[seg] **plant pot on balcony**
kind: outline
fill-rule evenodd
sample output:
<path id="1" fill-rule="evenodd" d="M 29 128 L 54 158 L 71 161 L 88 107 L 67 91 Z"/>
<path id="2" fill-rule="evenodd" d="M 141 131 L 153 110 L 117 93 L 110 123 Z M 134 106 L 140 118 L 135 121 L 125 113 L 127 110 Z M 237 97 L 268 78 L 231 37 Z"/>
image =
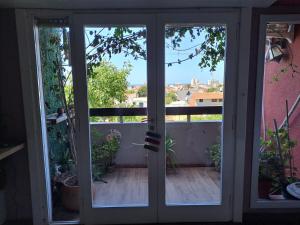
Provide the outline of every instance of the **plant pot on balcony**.
<path id="1" fill-rule="evenodd" d="M 74 211 L 79 211 L 80 205 L 80 198 L 79 196 L 80 192 L 80 188 L 78 184 L 78 180 L 76 176 L 72 176 L 67 178 L 63 181 L 62 192 L 62 203 L 63 207 L 67 210 Z"/>
<path id="2" fill-rule="evenodd" d="M 72 177 L 68 177 L 63 181 L 62 192 L 62 204 L 65 209 L 71 211 L 79 211 L 80 207 L 80 186 L 78 185 L 78 181 L 77 176 L 70 176 Z M 95 192 L 95 188 L 93 182 L 92 185 L 92 197 L 94 200 Z"/>
<path id="3" fill-rule="evenodd" d="M 272 185 L 272 180 L 270 179 L 259 179 L 258 188 L 258 192 L 259 198 L 266 199 L 270 198 L 269 197 L 269 195 Z"/>

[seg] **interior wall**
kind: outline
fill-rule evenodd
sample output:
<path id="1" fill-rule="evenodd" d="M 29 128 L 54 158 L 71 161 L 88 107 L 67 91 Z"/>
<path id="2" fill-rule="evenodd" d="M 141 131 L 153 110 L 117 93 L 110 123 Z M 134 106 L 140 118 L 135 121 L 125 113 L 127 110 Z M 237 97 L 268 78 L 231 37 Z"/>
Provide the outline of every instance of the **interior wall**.
<path id="1" fill-rule="evenodd" d="M 17 38 L 15 19 L 15 14 L 13 9 L 0 9 L 0 41 L 1 45 L 0 58 L 0 115 L 1 121 L 0 136 L 0 140 L 6 142 L 22 142 L 26 141 L 25 124 L 22 96 L 21 81 L 19 65 Z M 31 208 L 30 185 L 27 151 L 28 150 L 24 149 L 1 161 L 0 162 L 5 167 L 7 179 L 6 193 L 7 213 L 7 219 L 12 220 L 25 219 L 29 219 L 32 217 Z"/>

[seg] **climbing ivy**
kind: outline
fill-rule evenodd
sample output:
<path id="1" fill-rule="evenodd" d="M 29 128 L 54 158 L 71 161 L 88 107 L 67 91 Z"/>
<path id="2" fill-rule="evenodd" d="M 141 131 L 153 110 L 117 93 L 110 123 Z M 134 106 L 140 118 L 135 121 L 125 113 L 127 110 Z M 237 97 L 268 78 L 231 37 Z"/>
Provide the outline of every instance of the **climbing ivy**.
<path id="1" fill-rule="evenodd" d="M 58 48 L 58 44 L 56 40 L 60 40 L 61 28 L 56 28 L 42 27 L 42 25 L 39 29 L 39 43 L 40 47 L 41 67 L 42 72 L 43 94 L 45 106 L 45 112 L 46 116 L 53 113 L 56 113 L 58 108 L 62 108 L 63 106 L 60 95 L 61 94 L 57 74 L 57 68 L 54 62 L 57 61 L 57 56 L 60 55 L 60 49 Z M 58 124 L 54 125 L 47 123 L 48 151 L 49 151 L 50 167 L 51 177 L 55 174 L 57 170 L 56 166 L 60 166 L 59 170 L 63 172 L 69 169 L 70 165 L 69 146 L 69 141 L 67 131 L 67 126 L 66 121 Z"/>

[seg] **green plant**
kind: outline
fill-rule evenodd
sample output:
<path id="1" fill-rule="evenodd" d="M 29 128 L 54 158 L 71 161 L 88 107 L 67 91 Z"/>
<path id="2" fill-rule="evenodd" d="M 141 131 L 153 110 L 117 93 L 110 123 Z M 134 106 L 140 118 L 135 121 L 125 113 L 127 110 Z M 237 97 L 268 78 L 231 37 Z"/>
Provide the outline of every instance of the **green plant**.
<path id="1" fill-rule="evenodd" d="M 92 133 L 93 142 L 92 147 L 92 159 L 93 179 L 96 181 L 102 180 L 102 176 L 106 174 L 109 168 L 114 165 L 114 163 L 115 157 L 120 147 L 121 134 L 118 130 L 114 129 L 113 129 L 109 131 L 109 132 L 102 141 L 103 142 L 98 142 L 99 140 L 102 136 L 100 133 L 95 130 Z"/>
<path id="2" fill-rule="evenodd" d="M 275 156 L 274 152 L 272 151 L 260 151 L 259 154 L 259 180 L 271 180 L 272 178 L 272 172 L 271 168 L 269 164 Z"/>
<path id="3" fill-rule="evenodd" d="M 213 144 L 208 148 L 210 157 L 217 171 L 220 171 L 221 167 L 221 145 L 220 143 L 216 143 L 214 144 Z"/>
<path id="4" fill-rule="evenodd" d="M 176 161 L 176 157 L 175 150 L 172 148 L 175 146 L 175 142 L 173 138 L 172 138 L 168 135 L 166 135 L 165 143 L 166 155 L 166 165 L 168 168 L 172 168 L 175 169 L 177 165 Z"/>
<path id="5" fill-rule="evenodd" d="M 177 97 L 175 93 L 173 92 L 168 92 L 170 93 L 166 93 L 165 99 L 165 103 L 168 104 L 173 103 L 171 102 L 177 101 Z"/>
<path id="6" fill-rule="evenodd" d="M 145 86 L 140 87 L 137 92 L 137 96 L 140 97 L 146 97 L 147 95 L 147 86 L 143 85 Z"/>
<path id="7" fill-rule="evenodd" d="M 275 129 L 275 131 L 267 130 L 267 139 L 261 141 L 262 148 L 259 155 L 259 178 L 266 178 L 272 180 L 272 191 L 285 191 L 285 186 L 297 180 L 296 176 L 296 172 L 297 168 L 293 164 L 293 159 L 292 150 L 296 145 L 296 141 L 290 139 L 288 131 L 286 128 L 282 128 L 278 129 Z"/>

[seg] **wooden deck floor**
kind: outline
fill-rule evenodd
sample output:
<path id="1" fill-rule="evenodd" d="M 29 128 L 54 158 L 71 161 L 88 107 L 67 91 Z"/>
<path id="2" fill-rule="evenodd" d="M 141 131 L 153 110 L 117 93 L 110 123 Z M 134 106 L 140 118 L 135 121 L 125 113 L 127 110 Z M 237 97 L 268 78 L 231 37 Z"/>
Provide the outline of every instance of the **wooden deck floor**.
<path id="1" fill-rule="evenodd" d="M 190 167 L 188 168 L 177 168 L 175 173 L 168 173 L 166 179 L 166 196 L 167 204 L 196 204 L 215 203 L 220 202 L 220 175 L 213 168 L 207 167 Z M 118 168 L 113 172 L 108 174 L 103 178 L 108 183 L 98 182 L 94 182 L 95 191 L 94 204 L 100 206 L 116 206 L 139 205 L 148 205 L 148 189 L 147 168 Z"/>

